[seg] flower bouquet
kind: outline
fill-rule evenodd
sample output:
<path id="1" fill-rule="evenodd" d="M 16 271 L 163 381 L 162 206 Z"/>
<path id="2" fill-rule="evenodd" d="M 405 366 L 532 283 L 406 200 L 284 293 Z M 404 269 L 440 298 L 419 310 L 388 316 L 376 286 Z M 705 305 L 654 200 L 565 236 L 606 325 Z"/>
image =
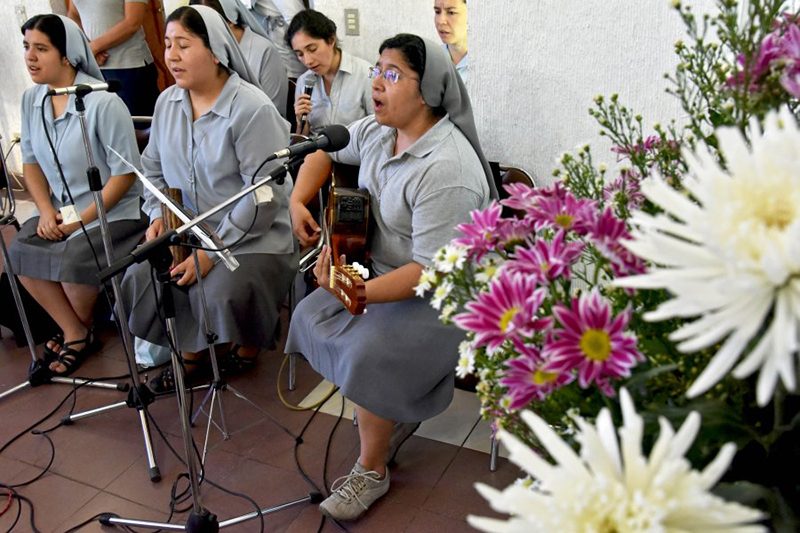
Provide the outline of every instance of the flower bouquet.
<path id="1" fill-rule="evenodd" d="M 528 477 L 502 492 L 480 487 L 495 509 L 514 515 L 509 521 L 470 519 L 473 526 L 492 531 L 550 531 L 751 530 L 800 528 L 800 484 L 785 466 L 800 461 L 800 397 L 796 396 L 800 331 L 800 130 L 796 122 L 800 81 L 800 30 L 798 14 L 783 12 L 781 0 L 750 0 L 745 7 L 732 0 L 719 0 L 717 14 L 698 17 L 678 2 L 673 3 L 686 26 L 688 40 L 675 43 L 679 64 L 668 78 L 669 92 L 678 98 L 689 119 L 645 131 L 643 118 L 620 103 L 618 96 L 597 97 L 590 112 L 612 143 L 617 169 L 596 163 L 588 145 L 560 157 L 554 185 L 541 189 L 507 185 L 505 197 L 457 228 L 460 235 L 438 253 L 431 268 L 424 271 L 416 291 L 427 295 L 444 320 L 466 330 L 456 371 L 459 376 L 476 375 L 483 416 L 491 421 Z M 700 473 L 692 464 L 709 465 Z M 641 447 L 652 449 L 646 459 Z"/>

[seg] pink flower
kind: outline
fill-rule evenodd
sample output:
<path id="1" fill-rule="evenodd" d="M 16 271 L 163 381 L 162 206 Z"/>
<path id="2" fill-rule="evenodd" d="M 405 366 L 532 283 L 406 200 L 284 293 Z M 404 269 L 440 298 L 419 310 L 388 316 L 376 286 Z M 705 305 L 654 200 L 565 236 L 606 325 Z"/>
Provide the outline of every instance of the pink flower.
<path id="1" fill-rule="evenodd" d="M 592 292 L 573 299 L 571 308 L 561 305 L 556 306 L 553 311 L 558 321 L 564 328 L 553 330 L 553 339 L 543 347 L 543 354 L 548 363 L 543 370 L 560 374 L 577 370 L 579 386 L 586 389 L 591 383 L 596 383 L 606 395 L 613 390 L 607 380 L 630 376 L 630 369 L 643 359 L 637 348 L 636 338 L 633 334 L 624 332 L 631 317 L 631 310 L 627 309 L 616 317 L 612 316 L 610 303 L 602 297 L 598 291 L 594 290 Z"/>
<path id="2" fill-rule="evenodd" d="M 507 396 L 510 401 L 509 409 L 516 410 L 523 408 L 533 400 L 542 401 L 554 390 L 572 381 L 574 377 L 570 372 L 560 373 L 543 371 L 543 362 L 537 349 L 528 345 L 526 350 L 522 351 L 520 357 L 506 361 L 507 369 L 499 383 L 507 388 Z"/>
<path id="3" fill-rule="evenodd" d="M 514 252 L 513 260 L 506 263 L 506 267 L 512 272 L 520 272 L 526 274 L 533 275 L 539 284 L 545 285 L 563 276 L 568 277 L 570 273 L 570 267 L 580 256 L 585 245 L 580 242 L 565 243 L 565 231 L 560 229 L 551 242 L 541 238 L 537 239 L 531 247 L 517 247 Z"/>
<path id="4" fill-rule="evenodd" d="M 502 214 L 502 206 L 496 202 L 492 202 L 490 206 L 483 210 L 475 210 L 471 212 L 472 223 L 459 224 L 456 229 L 464 236 L 455 239 L 455 243 L 464 246 L 468 248 L 468 255 L 478 260 L 486 253 L 497 248 L 499 241 L 499 236 L 498 225 L 502 223 L 501 212 Z"/>
<path id="5" fill-rule="evenodd" d="M 556 182 L 549 187 L 541 189 L 529 187 L 528 185 L 516 183 L 503 185 L 509 196 L 499 203 L 512 209 L 526 212 L 535 208 L 541 197 L 548 198 L 554 197 L 564 199 L 568 193 L 560 182 Z"/>
<path id="6" fill-rule="evenodd" d="M 454 322 L 461 328 L 475 333 L 474 347 L 486 346 L 489 351 L 496 349 L 505 341 L 519 339 L 533 335 L 534 331 L 546 329 L 552 323 L 552 319 L 538 317 L 537 312 L 547 293 L 546 289 L 537 288 L 534 278 L 520 274 L 512 274 L 503 270 L 491 284 L 486 292 L 480 294 L 475 301 L 466 304 L 467 311 L 454 317 Z"/>
<path id="7" fill-rule="evenodd" d="M 541 196 L 533 207 L 527 210 L 528 216 L 532 218 L 537 230 L 546 227 L 575 231 L 579 234 L 586 234 L 596 215 L 596 201 L 575 197 L 570 191 L 562 195 Z"/>
<path id="8" fill-rule="evenodd" d="M 610 184 L 605 187 L 603 192 L 605 201 L 614 202 L 625 206 L 630 211 L 639 208 L 644 202 L 645 198 L 640 189 L 640 178 L 637 173 L 631 170 L 622 170 L 617 178 Z"/>
<path id="9" fill-rule="evenodd" d="M 520 219 L 516 218 L 510 218 L 502 219 L 501 224 L 498 225 L 498 238 L 500 242 L 500 246 L 507 251 L 511 251 L 521 244 L 527 242 L 528 238 L 534 235 L 535 231 L 535 222 L 528 217 Z"/>
<path id="10" fill-rule="evenodd" d="M 644 262 L 622 245 L 623 241 L 631 238 L 625 222 L 615 216 L 611 208 L 607 207 L 597 219 L 589 231 L 589 235 L 598 251 L 610 261 L 613 272 L 617 276 L 631 275 L 644 272 L 646 268 Z"/>
<path id="11" fill-rule="evenodd" d="M 629 157 L 632 155 L 642 155 L 657 148 L 661 141 L 661 138 L 657 135 L 652 135 L 647 137 L 640 142 L 632 146 L 624 146 L 616 145 L 612 146 L 611 151 L 619 155 L 618 160 Z"/>

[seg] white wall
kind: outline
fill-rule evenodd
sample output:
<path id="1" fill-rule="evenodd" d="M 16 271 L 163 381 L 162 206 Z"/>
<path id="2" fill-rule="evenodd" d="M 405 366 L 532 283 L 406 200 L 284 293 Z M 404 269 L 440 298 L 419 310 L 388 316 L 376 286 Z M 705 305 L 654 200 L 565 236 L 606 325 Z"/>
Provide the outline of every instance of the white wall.
<path id="1" fill-rule="evenodd" d="M 684 34 L 680 20 L 666 0 L 478 0 L 468 3 L 469 15 L 470 76 L 468 85 L 484 150 L 490 159 L 523 166 L 547 183 L 558 154 L 587 142 L 602 148 L 607 146 L 597 134 L 598 128 L 587 112 L 595 95 L 618 92 L 622 100 L 644 116 L 648 124 L 680 117 L 676 101 L 664 93 L 665 81 L 661 76 L 674 65 L 673 43 Z M 315 0 L 316 8 L 336 21 L 347 50 L 370 61 L 374 60 L 379 43 L 386 37 L 402 31 L 414 33 L 437 40 L 432 15 L 433 0 L 409 0 L 402 2 L 379 0 Z M 362 37 L 344 37 L 344 7 L 360 9 Z M 714 0 L 684 0 L 703 12 Z"/>
<path id="2" fill-rule="evenodd" d="M 372 63 L 376 61 L 380 44 L 385 39 L 399 33 L 411 33 L 438 40 L 433 21 L 433 0 L 313 0 L 314 8 L 332 19 L 337 24 L 337 32 L 345 50 Z M 344 8 L 358 8 L 360 18 L 360 36 L 345 36 Z"/>
<path id="3" fill-rule="evenodd" d="M 21 26 L 28 18 L 40 13 L 65 13 L 64 0 L 0 0 L 0 134 L 3 138 L 2 145 L 4 151 L 8 149 L 12 135 L 20 131 L 20 110 L 21 96 L 25 89 L 32 85 L 26 70 L 23 56 Z M 21 171 L 21 160 L 18 149 L 15 149 L 8 162 L 10 170 Z M 19 5 L 24 9 L 24 13 L 17 14 L 15 10 Z"/>

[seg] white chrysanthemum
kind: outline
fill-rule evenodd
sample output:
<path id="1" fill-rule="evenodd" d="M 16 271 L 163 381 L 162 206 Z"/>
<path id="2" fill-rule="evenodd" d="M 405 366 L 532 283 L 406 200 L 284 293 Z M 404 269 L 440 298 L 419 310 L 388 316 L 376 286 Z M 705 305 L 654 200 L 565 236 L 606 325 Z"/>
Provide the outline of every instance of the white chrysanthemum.
<path id="1" fill-rule="evenodd" d="M 515 437 L 503 430 L 498 431 L 500 438 L 510 452 L 510 459 L 539 482 L 530 488 L 513 484 L 501 491 L 479 483 L 475 486 L 496 511 L 513 515 L 509 520 L 469 516 L 468 521 L 473 527 L 490 532 L 686 532 L 753 532 L 766 530 L 753 522 L 762 518 L 762 513 L 736 503 L 727 502 L 709 492 L 726 470 L 735 452 L 734 444 L 726 444 L 712 462 L 701 472 L 693 470 L 684 455 L 696 437 L 700 424 L 700 416 L 693 411 L 676 433 L 665 419 L 660 420 L 661 432 L 648 457 L 642 454 L 643 420 L 637 413 L 628 392 L 623 388 L 620 393 L 623 421 L 618 440 L 608 408 L 601 410 L 595 427 L 578 417 L 580 455 L 574 452 L 541 418 L 528 410 L 521 414 L 556 463 L 550 464 Z"/>
<path id="2" fill-rule="evenodd" d="M 468 251 L 467 247 L 459 245 L 448 245 L 438 251 L 434 259 L 435 268 L 440 272 L 449 273 L 462 268 L 466 259 Z"/>
<path id="3" fill-rule="evenodd" d="M 456 369 L 456 375 L 462 379 L 475 372 L 475 351 L 472 345 L 469 341 L 462 341 L 459 345 L 458 349 L 459 355 L 458 363 Z"/>
<path id="4" fill-rule="evenodd" d="M 423 297 L 425 293 L 431 289 L 433 285 L 437 282 L 437 276 L 435 271 L 431 268 L 425 268 L 422 272 L 419 279 L 417 284 L 414 289 L 415 293 L 418 297 Z"/>
<path id="5" fill-rule="evenodd" d="M 449 295 L 452 291 L 454 287 L 453 282 L 445 281 L 437 286 L 434 291 L 431 299 L 430 304 L 435 310 L 440 310 L 444 301 Z"/>
<path id="6" fill-rule="evenodd" d="M 683 182 L 691 197 L 676 192 L 658 176 L 642 182 L 642 191 L 649 200 L 663 209 L 665 214 L 653 216 L 640 212 L 633 215 L 633 239 L 625 244 L 632 252 L 656 265 L 645 274 L 617 280 L 616 285 L 630 288 L 667 289 L 675 296 L 645 317 L 649 320 L 662 320 L 676 317 L 692 319 L 671 335 L 682 352 L 689 353 L 722 343 L 709 364 L 688 391 L 689 396 L 699 395 L 711 388 L 731 370 L 754 339 L 759 339 L 733 371 L 734 377 L 745 378 L 760 368 L 757 390 L 757 402 L 763 406 L 771 400 L 779 376 L 788 390 L 796 388 L 795 359 L 798 348 L 798 322 L 800 318 L 800 131 L 794 118 L 786 108 L 767 116 L 763 134 L 754 120 L 749 131 L 750 147 L 737 129 L 726 128 L 716 131 L 720 149 L 728 165 L 724 171 L 708 152 L 684 153 L 690 172 Z"/>

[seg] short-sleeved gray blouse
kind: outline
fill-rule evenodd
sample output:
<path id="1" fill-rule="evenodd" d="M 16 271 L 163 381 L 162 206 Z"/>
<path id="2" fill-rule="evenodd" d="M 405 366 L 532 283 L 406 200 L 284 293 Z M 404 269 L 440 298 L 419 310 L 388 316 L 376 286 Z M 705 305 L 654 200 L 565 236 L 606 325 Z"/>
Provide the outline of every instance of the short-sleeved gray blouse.
<path id="1" fill-rule="evenodd" d="M 113 93 L 97 91 L 84 97 L 88 135 L 94 159 L 104 185 L 111 176 L 129 174 L 130 170 L 117 156 L 107 149 L 107 145 L 111 146 L 137 167 L 140 162 L 132 121 L 128 111 L 121 99 Z M 74 95 L 70 95 L 66 111 L 59 117 L 55 118 L 49 100 L 44 102 L 45 120 L 78 214 L 94 202 L 86 174 L 88 163 Z M 48 89 L 47 85 L 35 85 L 24 92 L 22 102 L 21 146 L 24 164 L 38 164 L 45 176 L 51 189 L 51 200 L 56 210 L 69 203 L 69 198 L 60 178 L 55 159 L 47 140 L 41 116 L 44 96 Z M 108 211 L 108 221 L 127 220 L 136 220 L 140 218 L 139 202 L 142 186 L 137 182 L 131 187 L 113 208 Z M 102 82 L 78 70 L 74 84 L 100 83 Z M 100 223 L 96 220 L 87 225 L 87 229 L 94 227 Z M 69 239 L 82 233 L 74 232 Z"/>
<path id="2" fill-rule="evenodd" d="M 251 70 L 257 78 L 263 90 L 270 98 L 282 117 L 286 114 L 287 97 L 289 89 L 288 84 L 288 78 L 285 66 L 279 52 L 269 40 L 255 32 L 246 26 L 239 45 Z"/>
<path id="3" fill-rule="evenodd" d="M 177 86 L 170 87 L 161 94 L 155 108 L 149 143 L 142 156 L 142 164 L 146 175 L 158 188 L 171 187 L 182 189 L 184 205 L 196 212 L 204 212 L 228 199 L 250 183 L 254 172 L 268 155 L 288 145 L 290 127 L 261 90 L 232 73 L 212 108 L 194 121 L 188 91 Z M 288 176 L 283 185 L 272 183 L 273 198 L 271 202 L 259 204 L 257 221 L 249 230 L 255 207 L 254 196 L 250 195 L 207 220 L 227 245 L 243 237 L 234 250 L 235 254 L 256 253 L 291 253 L 294 249 L 288 210 L 288 198 L 293 182 Z M 144 211 L 152 220 L 161 216 L 160 203 L 146 191 Z M 281 163 L 276 161 L 263 167 L 258 176 L 265 176 Z"/>
<path id="4" fill-rule="evenodd" d="M 458 128 L 445 116 L 402 154 L 393 155 L 396 133 L 394 128 L 379 125 L 372 115 L 350 125 L 351 140 L 348 147 L 331 155 L 334 160 L 342 163 L 360 165 L 359 187 L 369 190 L 375 222 L 375 231 L 371 239 L 371 256 L 375 273 L 381 275 L 412 261 L 429 266 L 436 251 L 454 237 L 456 225 L 466 221 L 466 214 L 473 210 L 487 207 L 491 199 L 483 167 L 472 146 Z"/>

